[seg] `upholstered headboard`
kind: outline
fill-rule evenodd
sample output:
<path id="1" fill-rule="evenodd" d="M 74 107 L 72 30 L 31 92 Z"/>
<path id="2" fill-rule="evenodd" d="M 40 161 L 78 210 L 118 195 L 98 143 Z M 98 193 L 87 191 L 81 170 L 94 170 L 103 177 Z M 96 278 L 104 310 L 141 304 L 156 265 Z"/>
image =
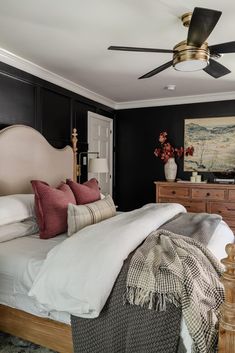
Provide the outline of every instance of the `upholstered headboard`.
<path id="1" fill-rule="evenodd" d="M 73 149 L 69 146 L 67 146 L 63 149 L 57 149 L 51 146 L 43 136 L 37 131 L 30 127 L 22 125 L 13 125 L 0 131 L 0 195 L 14 194 L 19 193 L 32 193 L 30 180 L 37 179 L 45 181 L 54 186 L 67 178 L 73 178 L 74 160 L 74 154 Z"/>

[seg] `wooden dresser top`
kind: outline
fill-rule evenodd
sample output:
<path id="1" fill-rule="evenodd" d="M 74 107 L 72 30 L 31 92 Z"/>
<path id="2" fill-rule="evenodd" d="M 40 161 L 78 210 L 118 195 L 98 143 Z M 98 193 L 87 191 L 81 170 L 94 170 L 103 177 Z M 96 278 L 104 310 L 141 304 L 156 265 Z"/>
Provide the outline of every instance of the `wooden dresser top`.
<path id="1" fill-rule="evenodd" d="M 157 185 L 173 187 L 194 187 L 207 188 L 205 189 L 212 188 L 231 189 L 235 189 L 235 184 L 217 183 L 206 183 L 200 182 L 202 183 L 190 182 L 176 182 L 158 181 L 153 182 Z"/>

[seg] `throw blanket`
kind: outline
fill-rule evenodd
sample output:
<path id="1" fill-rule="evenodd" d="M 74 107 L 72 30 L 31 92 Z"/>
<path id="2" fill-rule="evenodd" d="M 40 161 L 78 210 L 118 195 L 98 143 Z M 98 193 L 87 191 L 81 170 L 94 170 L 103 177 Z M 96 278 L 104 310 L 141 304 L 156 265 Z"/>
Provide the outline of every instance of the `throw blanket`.
<path id="1" fill-rule="evenodd" d="M 190 334 L 194 342 L 194 351 L 198 353 L 213 353 L 216 351 L 217 337 L 218 310 L 224 299 L 224 294 L 223 287 L 219 280 L 222 271 L 222 267 L 214 256 L 199 242 L 190 238 L 175 234 L 167 230 L 162 229 L 152 233 L 146 240 L 143 245 L 138 248 L 132 259 L 127 278 L 127 288 L 126 297 L 129 303 L 147 307 L 159 311 L 166 310 L 168 303 L 172 303 L 177 307 L 181 307 L 183 316 L 185 320 Z"/>
<path id="2" fill-rule="evenodd" d="M 158 353 L 185 353 L 184 345 L 180 343 L 179 336 L 180 330 L 181 308 L 170 303 L 167 303 L 167 311 L 156 311 L 134 305 L 123 305 L 123 295 L 126 291 L 126 279 L 129 266 L 133 253 L 131 253 L 125 262 L 113 287 L 112 291 L 98 319 L 89 320 L 79 317 L 71 316 L 71 320 L 74 346 L 74 353 L 118 353 L 122 352 L 135 353 L 156 353 L 156 348 Z M 199 228 L 206 231 L 205 237 L 207 242 L 213 233 L 221 218 L 214 219 L 215 216 L 201 215 L 199 223 L 197 215 L 182 213 L 173 218 L 162 226 L 164 228 L 177 227 L 177 231 L 182 233 L 187 228 L 189 236 L 196 236 L 199 232 Z M 211 222 L 212 218 L 215 222 Z M 189 226 L 185 227 L 186 223 Z"/>

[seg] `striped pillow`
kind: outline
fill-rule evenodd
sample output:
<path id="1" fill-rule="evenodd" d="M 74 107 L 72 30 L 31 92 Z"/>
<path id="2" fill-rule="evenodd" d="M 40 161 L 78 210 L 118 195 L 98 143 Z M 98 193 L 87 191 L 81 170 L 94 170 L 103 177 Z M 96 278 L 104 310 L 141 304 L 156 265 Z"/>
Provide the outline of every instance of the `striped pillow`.
<path id="1" fill-rule="evenodd" d="M 111 217 L 115 216 L 116 212 L 116 208 L 113 201 L 111 196 L 109 195 L 104 198 L 104 199 L 91 203 L 84 205 L 78 205 L 68 204 L 68 236 L 70 236 L 74 233 L 89 225 L 94 224 Z"/>

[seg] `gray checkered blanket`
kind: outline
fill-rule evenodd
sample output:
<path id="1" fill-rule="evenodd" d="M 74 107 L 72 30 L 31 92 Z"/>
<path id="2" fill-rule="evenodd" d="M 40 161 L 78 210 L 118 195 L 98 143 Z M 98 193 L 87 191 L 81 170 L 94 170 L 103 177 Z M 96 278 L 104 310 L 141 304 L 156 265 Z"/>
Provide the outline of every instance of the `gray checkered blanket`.
<path id="1" fill-rule="evenodd" d="M 162 311 L 166 310 L 169 303 L 181 308 L 188 329 L 194 343 L 193 352 L 202 353 L 213 353 L 216 351 L 217 339 L 218 310 L 224 298 L 223 285 L 218 281 L 223 269 L 217 260 L 205 246 L 198 241 L 191 238 L 175 234 L 166 229 L 161 229 L 151 233 L 143 244 L 136 251 L 131 261 L 127 277 L 127 287 L 126 298 L 129 303 L 150 308 L 158 311 Z"/>

